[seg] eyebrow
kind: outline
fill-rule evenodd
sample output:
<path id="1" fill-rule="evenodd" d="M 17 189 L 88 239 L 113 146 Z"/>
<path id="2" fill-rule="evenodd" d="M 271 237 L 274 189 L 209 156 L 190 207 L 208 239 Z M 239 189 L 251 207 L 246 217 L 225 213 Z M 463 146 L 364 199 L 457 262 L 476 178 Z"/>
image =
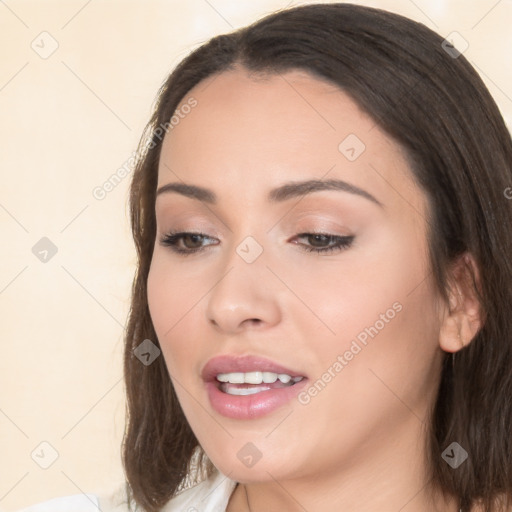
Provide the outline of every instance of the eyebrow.
<path id="1" fill-rule="evenodd" d="M 383 204 L 368 191 L 342 180 L 337 179 L 321 180 L 314 179 L 300 182 L 292 182 L 284 184 L 270 191 L 268 195 L 268 200 L 275 203 L 310 194 L 315 192 L 333 190 L 346 192 L 360 196 L 369 200 L 383 208 Z M 199 186 L 182 183 L 173 182 L 162 186 L 157 190 L 157 196 L 165 193 L 174 192 L 184 196 L 211 204 L 217 204 L 217 196 L 212 190 Z"/>

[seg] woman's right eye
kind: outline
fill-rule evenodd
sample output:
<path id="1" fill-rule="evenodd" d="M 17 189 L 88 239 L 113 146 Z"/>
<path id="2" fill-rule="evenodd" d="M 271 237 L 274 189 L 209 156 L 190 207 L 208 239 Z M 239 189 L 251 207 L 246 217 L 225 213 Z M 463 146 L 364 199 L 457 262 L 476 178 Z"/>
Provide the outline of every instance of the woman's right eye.
<path id="1" fill-rule="evenodd" d="M 182 255 L 187 255 L 201 251 L 206 247 L 201 243 L 206 239 L 213 240 L 207 235 L 202 233 L 188 232 L 172 232 L 164 235 L 160 240 L 161 245 L 172 248 L 171 250 Z M 209 245 L 216 245 L 210 243 Z"/>

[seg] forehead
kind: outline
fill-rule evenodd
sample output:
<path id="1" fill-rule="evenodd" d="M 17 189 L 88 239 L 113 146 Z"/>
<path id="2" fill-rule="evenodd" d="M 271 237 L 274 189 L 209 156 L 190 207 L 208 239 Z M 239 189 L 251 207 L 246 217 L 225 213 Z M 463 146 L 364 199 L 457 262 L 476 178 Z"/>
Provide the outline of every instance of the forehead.
<path id="1" fill-rule="evenodd" d="M 361 139 L 368 138 L 366 134 L 376 124 L 342 91 L 333 85 L 315 78 L 305 72 L 297 71 L 274 75 L 249 74 L 246 70 L 238 69 L 216 75 L 199 84 L 187 94 L 177 109 L 177 113 L 192 96 L 198 105 L 175 126 L 166 138 L 166 145 L 173 154 L 188 146 L 188 139 L 193 138 L 198 148 L 205 153 L 210 153 L 230 147 L 243 147 L 248 157 L 264 150 L 268 156 L 283 153 L 290 157 L 298 150 L 313 155 L 310 149 L 316 147 L 321 137 L 323 149 L 330 148 L 329 154 L 336 156 L 340 153 L 337 147 L 345 134 L 358 133 Z M 379 134 L 375 133 L 371 138 L 374 146 Z"/>
<path id="2" fill-rule="evenodd" d="M 193 88 L 183 99 L 176 111 L 181 119 L 165 136 L 160 160 L 159 185 L 179 179 L 213 188 L 220 178 L 224 184 L 239 189 L 271 188 L 291 179 L 342 178 L 369 189 L 375 195 L 393 196 L 393 182 L 399 188 L 408 181 L 410 189 L 411 176 L 405 156 L 400 146 L 384 133 L 368 115 L 343 91 L 334 85 L 301 71 L 267 75 L 254 75 L 243 69 L 236 69 L 210 77 Z M 196 103 L 193 109 L 179 110 L 192 98 Z"/>

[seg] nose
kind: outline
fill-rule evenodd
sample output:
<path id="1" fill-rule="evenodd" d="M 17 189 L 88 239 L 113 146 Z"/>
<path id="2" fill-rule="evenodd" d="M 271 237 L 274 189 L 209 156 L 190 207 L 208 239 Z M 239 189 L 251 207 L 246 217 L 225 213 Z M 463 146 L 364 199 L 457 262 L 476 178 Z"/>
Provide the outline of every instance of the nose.
<path id="1" fill-rule="evenodd" d="M 221 276 L 208 295 L 206 311 L 207 321 L 216 329 L 225 334 L 234 334 L 239 333 L 246 329 L 265 329 L 277 325 L 281 320 L 281 308 L 279 302 L 280 295 L 276 287 L 275 278 L 262 261 L 258 261 L 250 264 L 242 260 L 238 261 L 233 259 L 227 271 Z"/>

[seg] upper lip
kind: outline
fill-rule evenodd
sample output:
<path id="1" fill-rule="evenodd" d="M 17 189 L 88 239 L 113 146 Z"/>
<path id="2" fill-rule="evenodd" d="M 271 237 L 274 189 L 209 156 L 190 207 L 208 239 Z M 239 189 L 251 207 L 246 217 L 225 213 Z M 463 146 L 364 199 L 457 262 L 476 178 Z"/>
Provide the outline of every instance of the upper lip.
<path id="1" fill-rule="evenodd" d="M 286 374 L 292 377 L 305 376 L 304 374 L 285 367 L 264 357 L 247 355 L 243 356 L 221 355 L 212 358 L 206 363 L 202 370 L 201 375 L 205 382 L 210 382 L 215 380 L 218 374 L 240 372 L 244 373 L 253 371 L 270 372 L 281 374 Z"/>

